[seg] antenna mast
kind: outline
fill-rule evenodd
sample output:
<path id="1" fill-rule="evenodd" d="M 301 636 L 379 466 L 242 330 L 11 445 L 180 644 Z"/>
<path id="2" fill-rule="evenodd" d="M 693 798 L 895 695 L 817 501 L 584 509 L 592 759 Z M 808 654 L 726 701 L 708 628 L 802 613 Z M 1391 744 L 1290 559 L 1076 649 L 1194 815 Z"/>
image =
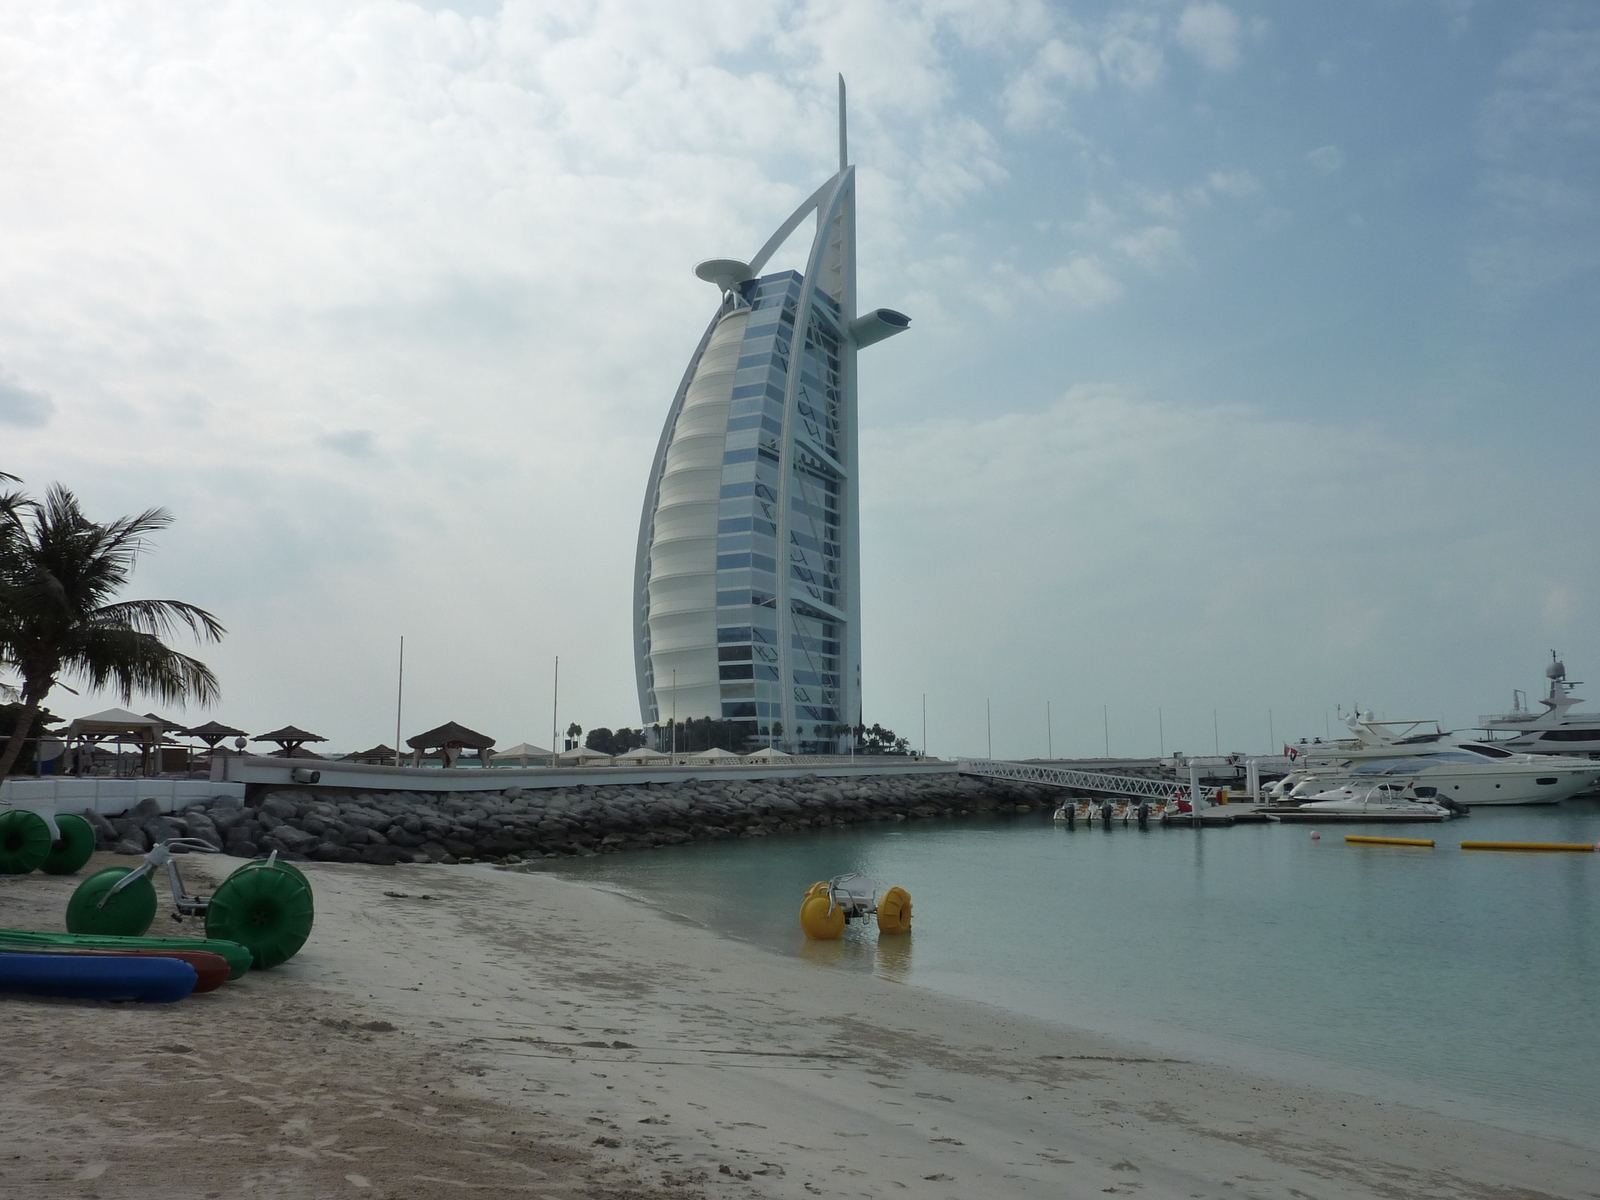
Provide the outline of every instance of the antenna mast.
<path id="1" fill-rule="evenodd" d="M 841 173 L 845 170 L 848 164 L 847 138 L 846 101 L 846 85 L 841 72 L 838 77 L 838 108 L 839 130 L 839 169 Z"/>

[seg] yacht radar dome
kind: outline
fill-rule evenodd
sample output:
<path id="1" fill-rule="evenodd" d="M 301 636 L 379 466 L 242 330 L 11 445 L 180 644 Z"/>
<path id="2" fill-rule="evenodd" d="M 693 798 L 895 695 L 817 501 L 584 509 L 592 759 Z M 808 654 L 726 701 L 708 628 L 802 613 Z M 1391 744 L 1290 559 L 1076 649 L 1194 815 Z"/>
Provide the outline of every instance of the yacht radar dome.
<path id="1" fill-rule="evenodd" d="M 753 278 L 754 274 L 750 265 L 742 261 L 730 259 L 711 259 L 697 264 L 694 273 L 698 278 L 716 285 L 725 293 L 735 290 L 739 285 Z"/>

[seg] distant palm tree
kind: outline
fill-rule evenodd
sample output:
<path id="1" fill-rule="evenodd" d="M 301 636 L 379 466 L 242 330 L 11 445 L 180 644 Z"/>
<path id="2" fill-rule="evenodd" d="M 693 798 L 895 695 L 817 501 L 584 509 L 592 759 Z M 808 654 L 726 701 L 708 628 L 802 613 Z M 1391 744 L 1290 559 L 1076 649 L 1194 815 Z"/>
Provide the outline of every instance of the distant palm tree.
<path id="1" fill-rule="evenodd" d="M 191 604 L 168 600 L 113 600 L 126 585 L 147 536 L 170 525 L 173 518 L 161 508 L 102 524 L 86 519 L 73 492 L 55 484 L 41 503 L 13 501 L 9 508 L 0 503 L 0 662 L 21 677 L 21 712 L 0 755 L 0 779 L 8 773 L 19 756 L 35 714 L 63 674 L 77 676 L 94 689 L 113 688 L 129 704 L 135 692 L 152 695 L 164 703 L 213 702 L 218 694 L 218 682 L 206 664 L 170 648 L 162 640 L 184 625 L 199 639 L 217 643 L 226 631 L 212 614 Z"/>

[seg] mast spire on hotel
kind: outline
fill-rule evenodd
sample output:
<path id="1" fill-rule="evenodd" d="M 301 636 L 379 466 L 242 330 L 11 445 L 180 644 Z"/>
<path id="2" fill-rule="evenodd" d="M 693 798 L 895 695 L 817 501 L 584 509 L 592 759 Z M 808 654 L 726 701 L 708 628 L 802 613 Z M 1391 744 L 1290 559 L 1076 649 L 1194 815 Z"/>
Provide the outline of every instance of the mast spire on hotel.
<path id="1" fill-rule="evenodd" d="M 698 264 L 695 274 L 718 288 L 721 297 L 670 405 L 645 492 L 635 571 L 635 659 L 642 723 L 651 726 L 675 708 L 679 719 L 709 717 L 742 723 L 755 743 L 801 752 L 835 752 L 841 747 L 835 729 L 861 721 L 860 582 L 856 351 L 907 329 L 910 319 L 888 308 L 856 314 L 855 170 L 849 165 L 844 80 L 839 77 L 839 170 L 799 206 L 750 260 L 714 259 Z M 804 272 L 761 273 L 768 260 L 809 217 L 816 222 Z"/>

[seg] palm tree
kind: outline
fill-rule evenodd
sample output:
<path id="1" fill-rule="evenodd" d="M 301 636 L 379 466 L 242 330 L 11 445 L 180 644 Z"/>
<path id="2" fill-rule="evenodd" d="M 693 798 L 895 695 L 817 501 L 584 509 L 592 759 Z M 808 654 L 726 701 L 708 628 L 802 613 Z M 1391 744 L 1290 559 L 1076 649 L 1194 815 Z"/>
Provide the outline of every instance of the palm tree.
<path id="1" fill-rule="evenodd" d="M 171 524 L 172 517 L 162 508 L 100 524 L 86 519 L 73 492 L 54 484 L 42 503 L 20 502 L 0 506 L 0 662 L 21 676 L 21 713 L 0 755 L 0 778 L 5 778 L 19 755 L 34 716 L 62 674 L 77 676 L 94 689 L 113 688 L 129 704 L 135 692 L 152 695 L 164 703 L 213 702 L 219 693 L 217 679 L 204 663 L 171 649 L 162 640 L 183 626 L 203 641 L 219 642 L 225 630 L 212 614 L 194 605 L 172 600 L 113 600 L 127 583 L 147 536 Z"/>

